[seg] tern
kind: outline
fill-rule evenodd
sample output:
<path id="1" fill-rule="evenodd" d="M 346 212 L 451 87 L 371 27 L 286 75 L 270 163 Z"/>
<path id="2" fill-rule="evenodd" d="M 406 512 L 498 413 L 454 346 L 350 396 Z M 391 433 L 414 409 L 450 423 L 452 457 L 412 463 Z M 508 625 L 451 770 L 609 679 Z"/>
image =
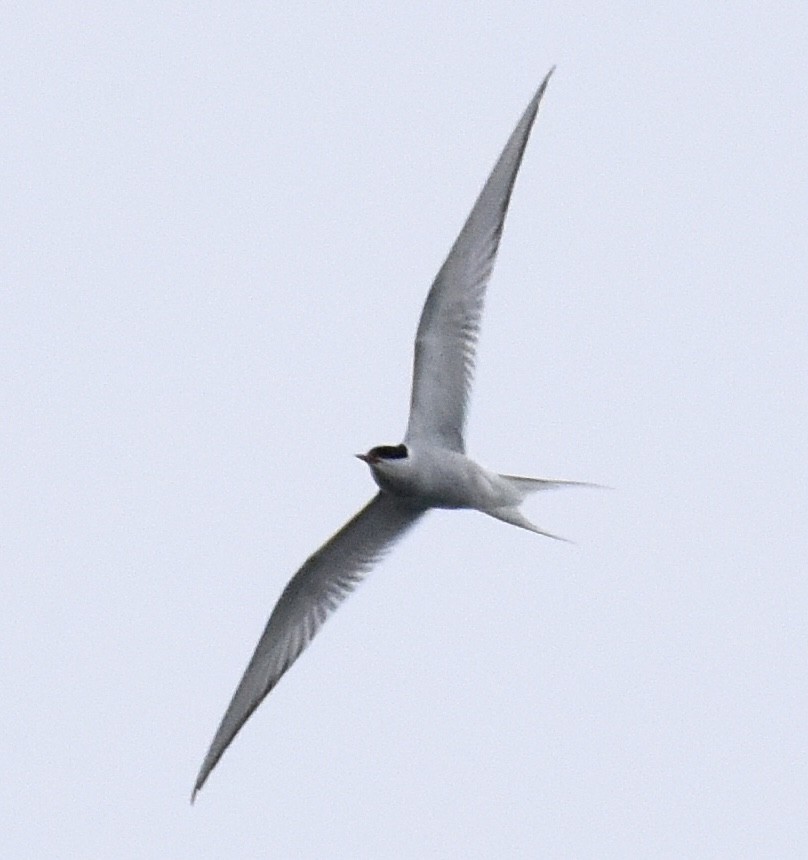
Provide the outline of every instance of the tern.
<path id="1" fill-rule="evenodd" d="M 379 490 L 372 500 L 307 560 L 283 590 L 202 763 L 192 794 L 192 801 L 242 726 L 315 636 L 325 621 L 398 539 L 431 508 L 474 509 L 505 522 L 550 537 L 556 537 L 532 524 L 519 509 L 524 497 L 533 492 L 567 485 L 592 486 L 582 482 L 530 478 L 493 473 L 465 455 L 464 428 L 485 291 L 495 260 L 514 183 L 533 123 L 553 69 L 549 71 L 512 133 L 428 293 L 417 329 L 409 421 L 402 444 L 377 446 L 357 456 L 368 465 Z"/>

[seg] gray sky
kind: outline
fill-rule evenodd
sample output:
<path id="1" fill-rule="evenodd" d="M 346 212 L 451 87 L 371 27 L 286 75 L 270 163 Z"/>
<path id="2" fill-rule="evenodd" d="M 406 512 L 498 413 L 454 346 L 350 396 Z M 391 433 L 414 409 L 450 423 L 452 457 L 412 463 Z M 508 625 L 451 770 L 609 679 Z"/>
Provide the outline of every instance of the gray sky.
<path id="1" fill-rule="evenodd" d="M 305 4 L 277 7 L 14 5 L 0 27 L 3 92 L 0 337 L 2 668 L 0 839 L 8 856 L 251 857 L 804 856 L 808 848 L 806 469 L 808 113 L 808 11 L 803 3 L 620 5 L 418 3 L 384 14 L 376 4 Z M 498 471 L 602 481 L 617 490 L 550 493 L 527 504 L 530 519 L 577 542 L 562 545 L 472 513 L 434 512 L 342 607 L 237 738 L 192 809 L 187 799 L 205 750 L 277 596 L 298 565 L 369 497 L 375 487 L 354 452 L 401 439 L 406 417 L 413 332 L 426 291 L 489 170 L 537 83 L 557 63 L 516 187 L 484 319 L 469 429 L 469 452 Z"/>

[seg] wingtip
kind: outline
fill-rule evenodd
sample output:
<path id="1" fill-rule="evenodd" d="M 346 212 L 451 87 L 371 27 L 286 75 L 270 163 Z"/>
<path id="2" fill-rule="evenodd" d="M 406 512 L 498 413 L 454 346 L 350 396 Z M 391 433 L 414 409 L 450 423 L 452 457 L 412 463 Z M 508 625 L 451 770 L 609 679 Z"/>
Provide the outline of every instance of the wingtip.
<path id="1" fill-rule="evenodd" d="M 555 71 L 556 67 L 554 64 L 549 70 L 539 85 L 535 93 L 528 106 L 528 112 L 535 116 L 541 102 L 550 79 Z"/>
<path id="2" fill-rule="evenodd" d="M 191 795 L 190 800 L 190 804 L 194 805 L 197 796 L 206 782 L 208 774 L 204 774 L 204 776 L 200 773 L 195 782 Z"/>
<path id="3" fill-rule="evenodd" d="M 554 73 L 556 69 L 555 63 L 549 70 L 546 74 L 544 78 L 538 88 L 537 92 L 537 96 L 540 97 L 544 92 L 550 79 Z"/>

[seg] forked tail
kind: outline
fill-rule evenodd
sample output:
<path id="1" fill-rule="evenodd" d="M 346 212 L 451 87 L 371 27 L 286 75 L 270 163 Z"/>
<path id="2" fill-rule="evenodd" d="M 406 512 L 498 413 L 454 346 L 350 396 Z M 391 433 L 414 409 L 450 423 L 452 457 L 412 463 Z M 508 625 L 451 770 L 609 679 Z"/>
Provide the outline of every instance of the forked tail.
<path id="1" fill-rule="evenodd" d="M 554 534 L 539 528 L 524 516 L 518 506 L 529 493 L 545 490 L 554 489 L 570 486 L 577 487 L 601 487 L 601 485 L 588 482 L 546 479 L 540 479 L 509 475 L 499 475 L 504 479 L 518 492 L 519 498 L 516 504 L 486 511 L 490 516 L 511 524 L 554 539 L 569 542 L 569 539 Z"/>

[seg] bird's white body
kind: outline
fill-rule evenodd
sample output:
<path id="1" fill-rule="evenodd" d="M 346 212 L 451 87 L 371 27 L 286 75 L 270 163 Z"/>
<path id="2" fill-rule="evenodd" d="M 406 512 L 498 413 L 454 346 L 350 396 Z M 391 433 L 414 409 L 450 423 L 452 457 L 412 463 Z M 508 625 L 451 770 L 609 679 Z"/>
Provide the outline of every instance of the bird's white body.
<path id="1" fill-rule="evenodd" d="M 558 539 L 559 537 L 537 527 L 524 516 L 519 508 L 526 495 L 532 492 L 564 486 L 592 486 L 582 482 L 540 479 L 498 474 L 486 469 L 462 453 L 426 444 L 408 444 L 406 457 L 391 459 L 376 459 L 369 455 L 357 455 L 367 462 L 380 490 L 396 500 L 399 504 L 416 512 L 423 512 L 431 508 L 456 509 L 472 509 L 533 532 Z"/>
<path id="2" fill-rule="evenodd" d="M 548 74 L 520 119 L 428 293 L 416 335 L 410 417 L 403 444 L 377 447 L 360 456 L 369 466 L 380 492 L 306 561 L 288 583 L 276 605 L 206 755 L 195 784 L 194 796 L 246 720 L 314 637 L 322 624 L 389 548 L 431 508 L 469 508 L 543 535 L 518 509 L 527 493 L 573 483 L 497 474 L 480 466 L 465 455 L 464 430 L 476 345 L 485 292 L 494 263 L 513 186 L 532 125 L 548 81 Z"/>
<path id="3" fill-rule="evenodd" d="M 409 444 L 407 458 L 382 461 L 370 464 L 372 475 L 379 488 L 419 507 L 453 509 L 467 508 L 485 512 L 518 504 L 523 498 L 506 479 L 482 467 L 462 453 L 427 445 Z"/>

